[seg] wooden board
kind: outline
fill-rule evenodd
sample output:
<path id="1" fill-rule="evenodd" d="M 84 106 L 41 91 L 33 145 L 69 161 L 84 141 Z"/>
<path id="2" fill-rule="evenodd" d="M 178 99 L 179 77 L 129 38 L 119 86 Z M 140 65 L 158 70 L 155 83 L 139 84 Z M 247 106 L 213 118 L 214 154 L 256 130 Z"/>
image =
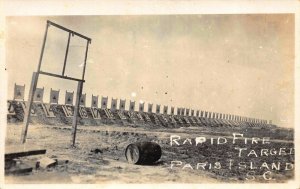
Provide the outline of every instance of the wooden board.
<path id="1" fill-rule="evenodd" d="M 16 145 L 12 146 L 7 146 L 5 152 L 5 160 L 11 160 L 15 158 L 27 156 L 34 155 L 44 154 L 46 153 L 46 149 L 42 149 L 37 147 L 22 145 Z"/>
<path id="2" fill-rule="evenodd" d="M 125 120 L 126 120 L 126 115 L 125 117 L 123 111 L 117 111 L 117 113 L 120 119 Z"/>
<path id="3" fill-rule="evenodd" d="M 140 121 L 144 121 L 144 120 L 142 116 L 139 112 L 136 112 L 136 116 Z"/>
<path id="4" fill-rule="evenodd" d="M 47 157 L 43 157 L 43 158 L 39 160 L 39 166 L 45 169 L 45 168 L 52 167 L 57 165 L 57 161 L 56 161 L 53 159 Z"/>
<path id="5" fill-rule="evenodd" d="M 73 111 L 74 113 L 73 106 L 67 105 L 62 105 L 62 108 L 64 113 L 66 117 L 73 117 L 73 113 L 74 115 Z"/>
<path id="6" fill-rule="evenodd" d="M 41 105 L 44 112 L 45 116 L 49 118 L 53 118 L 56 117 L 54 114 L 53 110 L 50 104 L 46 104 L 42 103 L 39 105 Z"/>
<path id="7" fill-rule="evenodd" d="M 106 108 L 102 109 L 104 110 L 105 114 L 106 115 L 108 119 L 113 119 L 114 118 L 110 110 Z"/>
<path id="8" fill-rule="evenodd" d="M 20 165 L 16 165 L 15 167 L 8 168 L 10 169 L 5 169 L 5 174 L 23 174 L 27 173 L 32 172 L 33 168 L 34 167 L 31 167 L 25 164 L 18 164 Z"/>
<path id="9" fill-rule="evenodd" d="M 25 114 L 26 108 L 28 104 L 28 102 L 25 102 L 23 101 L 18 103 L 22 104 L 21 105 L 23 112 L 24 116 Z M 37 116 L 37 114 L 35 110 L 34 104 L 32 104 L 31 111 L 30 112 L 30 116 Z"/>
<path id="10" fill-rule="evenodd" d="M 79 109 L 79 114 L 81 118 L 83 118 L 87 119 L 88 117 L 88 115 L 85 107 L 80 106 Z"/>
<path id="11" fill-rule="evenodd" d="M 89 109 L 92 115 L 93 119 L 101 119 L 100 110 L 99 109 L 95 107 L 93 107 L 89 108 Z"/>

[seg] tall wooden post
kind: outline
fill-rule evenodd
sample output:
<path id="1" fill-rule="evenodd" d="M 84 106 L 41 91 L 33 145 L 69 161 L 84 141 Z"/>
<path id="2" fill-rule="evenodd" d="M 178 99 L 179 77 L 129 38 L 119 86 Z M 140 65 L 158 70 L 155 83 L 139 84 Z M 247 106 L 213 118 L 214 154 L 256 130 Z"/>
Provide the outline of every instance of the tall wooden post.
<path id="1" fill-rule="evenodd" d="M 75 145 L 77 129 L 77 121 L 79 109 L 80 100 L 82 92 L 83 85 L 83 81 L 78 81 L 77 91 L 76 96 L 75 104 L 74 109 L 75 107 L 74 111 L 72 127 L 72 139 L 71 144 L 74 148 Z"/>
<path id="2" fill-rule="evenodd" d="M 39 62 L 37 72 L 33 72 L 31 84 L 29 94 L 26 110 L 24 113 L 24 125 L 22 129 L 21 139 L 21 143 L 25 143 L 26 141 L 27 134 L 29 123 L 31 110 L 33 99 L 36 89 L 39 75 L 43 57 L 45 47 L 47 36 L 49 24 L 48 21 L 47 21 L 42 47 Z"/>
<path id="3" fill-rule="evenodd" d="M 38 74 L 37 72 L 33 72 L 32 79 L 30 87 L 29 95 L 27 104 L 26 109 L 24 113 L 24 124 L 22 130 L 21 139 L 21 143 L 25 143 L 26 141 L 27 133 L 29 124 L 30 116 L 32 105 L 33 100 L 37 85 L 38 79 Z"/>

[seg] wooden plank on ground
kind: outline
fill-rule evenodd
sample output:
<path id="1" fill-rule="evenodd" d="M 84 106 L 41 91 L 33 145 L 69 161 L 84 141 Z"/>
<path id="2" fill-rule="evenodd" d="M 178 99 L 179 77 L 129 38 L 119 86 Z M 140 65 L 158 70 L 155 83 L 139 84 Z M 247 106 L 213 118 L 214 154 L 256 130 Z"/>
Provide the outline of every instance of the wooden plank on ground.
<path id="1" fill-rule="evenodd" d="M 12 160 L 12 159 L 26 156 L 35 155 L 44 154 L 46 153 L 46 149 L 44 149 L 37 147 L 30 146 L 24 145 L 14 145 L 12 146 L 7 146 L 5 150 L 5 160 Z"/>
<path id="2" fill-rule="evenodd" d="M 57 161 L 56 161 L 53 159 L 47 157 L 43 157 L 43 158 L 39 160 L 39 166 L 45 169 L 46 168 L 51 167 L 57 165 Z"/>
<path id="3" fill-rule="evenodd" d="M 27 173 L 32 172 L 33 168 L 34 167 L 31 167 L 25 164 L 19 164 L 14 167 L 8 168 L 10 169 L 5 169 L 5 174 L 23 174 Z"/>

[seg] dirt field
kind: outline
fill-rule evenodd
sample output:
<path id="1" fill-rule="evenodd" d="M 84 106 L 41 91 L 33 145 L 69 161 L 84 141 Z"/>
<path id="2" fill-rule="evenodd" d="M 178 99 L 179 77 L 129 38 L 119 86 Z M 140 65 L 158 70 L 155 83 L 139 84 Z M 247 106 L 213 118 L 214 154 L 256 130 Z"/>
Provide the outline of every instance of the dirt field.
<path id="1" fill-rule="evenodd" d="M 289 162 L 294 163 L 294 152 L 287 149 L 293 148 L 293 142 L 284 140 L 271 140 L 270 144 L 251 144 L 250 139 L 246 145 L 243 140 L 236 140 L 235 144 L 232 144 L 233 137 L 228 132 L 224 136 L 229 141 L 225 144 L 218 145 L 216 136 L 212 136 L 206 128 L 195 127 L 172 129 L 166 129 L 136 128 L 114 125 L 92 126 L 79 126 L 77 138 L 76 148 L 70 147 L 71 131 L 71 126 L 30 125 L 27 142 L 26 145 L 32 145 L 47 148 L 46 156 L 51 158 L 68 159 L 69 163 L 65 165 L 59 165 L 54 168 L 43 170 L 44 169 L 34 170 L 31 174 L 17 176 L 13 175 L 5 176 L 6 183 L 175 183 L 208 183 L 231 182 L 285 182 L 289 179 L 293 178 L 293 169 L 289 166 L 287 171 L 284 163 Z M 161 159 L 154 165 L 132 165 L 127 162 L 124 153 L 126 146 L 136 141 L 153 141 L 158 143 L 162 148 L 163 153 Z M 8 124 L 7 128 L 6 147 L 19 143 L 22 125 L 16 124 Z M 268 156 L 260 157 L 262 148 L 272 149 L 273 148 L 277 150 L 277 155 L 271 155 L 268 151 Z M 206 142 L 196 146 L 194 138 L 199 136 L 208 138 Z M 33 156 L 20 159 L 24 162 L 34 162 L 43 156 Z M 171 147 L 170 140 L 170 135 L 177 135 L 182 138 L 178 140 L 179 146 L 173 142 Z M 271 164 L 281 162 L 280 170 L 273 170 L 276 168 L 271 168 Z M 286 154 L 278 156 L 279 147 L 285 148 Z M 249 148 L 242 151 L 241 157 L 239 157 L 239 151 L 234 147 Z M 248 157 L 250 149 L 254 149 L 259 157 L 252 154 Z M 96 148 L 101 149 L 100 153 L 90 152 Z M 251 169 L 248 162 L 252 162 L 255 169 Z M 171 161 L 179 161 L 182 163 L 175 162 L 171 168 Z M 191 139 L 191 144 L 187 139 L 185 142 L 186 137 Z M 245 162 L 246 166 L 239 164 L 241 162 Z M 245 137 L 251 137 L 244 132 Z M 231 160 L 232 166 L 228 168 Z"/>

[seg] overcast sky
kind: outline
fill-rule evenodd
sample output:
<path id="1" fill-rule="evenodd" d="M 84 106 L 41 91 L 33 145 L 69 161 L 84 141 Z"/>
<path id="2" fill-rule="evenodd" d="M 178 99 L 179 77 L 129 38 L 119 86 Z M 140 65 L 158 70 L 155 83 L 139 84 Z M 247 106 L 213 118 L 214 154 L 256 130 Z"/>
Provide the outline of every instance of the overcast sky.
<path id="1" fill-rule="evenodd" d="M 48 19 L 92 38 L 92 43 L 89 49 L 87 67 L 85 76 L 84 91 L 87 95 L 87 103 L 89 107 L 92 94 L 99 95 L 99 103 L 101 96 L 108 96 L 110 101 L 112 97 L 120 99 L 127 99 L 126 109 L 129 105 L 129 100 L 142 101 L 157 104 L 245 116 L 271 120 L 280 126 L 293 127 L 294 91 L 294 15 L 282 14 L 273 15 L 262 14 L 260 15 L 189 15 L 139 16 L 75 16 L 53 17 L 8 17 L 6 27 L 6 57 L 8 76 L 8 98 L 12 100 L 14 83 L 26 85 L 26 100 L 28 95 L 32 72 L 36 71 L 40 54 L 46 22 Z M 68 34 L 50 26 L 42 70 L 61 74 Z M 68 76 L 79 77 L 81 72 L 85 48 L 85 41 L 73 36 L 71 42 L 66 72 Z M 41 76 L 37 87 L 45 87 L 44 101 L 49 102 L 50 88 L 60 89 L 60 103 L 64 103 L 65 90 L 76 91 L 76 82 L 57 79 L 46 76 Z"/>

